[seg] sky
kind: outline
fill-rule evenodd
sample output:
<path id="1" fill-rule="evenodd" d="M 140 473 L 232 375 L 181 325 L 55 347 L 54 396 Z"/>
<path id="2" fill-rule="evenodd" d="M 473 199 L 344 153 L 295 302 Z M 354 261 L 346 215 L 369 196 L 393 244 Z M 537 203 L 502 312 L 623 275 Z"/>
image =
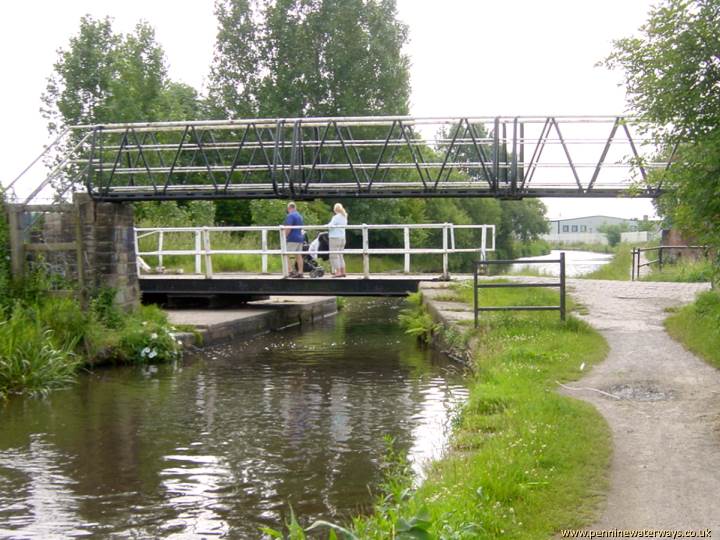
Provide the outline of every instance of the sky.
<path id="1" fill-rule="evenodd" d="M 411 114 L 416 116 L 527 115 L 615 115 L 627 112 L 621 74 L 595 65 L 611 51 L 613 39 L 631 36 L 642 25 L 653 2 L 646 0 L 398 0 L 399 18 L 409 25 L 410 41 L 406 50 L 411 60 Z M 0 97 L 0 114 L 5 129 L 0 130 L 0 182 L 5 186 L 40 153 L 48 140 L 45 121 L 40 114 L 40 97 L 57 56 L 57 49 L 65 46 L 78 29 L 81 15 L 113 16 L 115 31 L 130 31 L 141 18 L 155 27 L 157 39 L 166 53 L 171 78 L 203 89 L 211 62 L 216 31 L 212 0 L 179 1 L 175 0 L 26 0 L 0 3 Z M 630 218 L 655 215 L 651 202 L 643 199 L 545 199 L 550 219 L 599 214 Z"/>

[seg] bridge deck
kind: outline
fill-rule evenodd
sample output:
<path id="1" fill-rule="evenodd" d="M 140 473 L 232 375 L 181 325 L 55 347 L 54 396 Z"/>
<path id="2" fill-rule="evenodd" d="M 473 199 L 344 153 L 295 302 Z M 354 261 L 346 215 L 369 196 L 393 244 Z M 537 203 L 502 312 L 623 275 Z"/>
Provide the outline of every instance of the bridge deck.
<path id="1" fill-rule="evenodd" d="M 345 278 L 337 278 L 327 275 L 321 278 L 311 278 L 306 275 L 303 279 L 285 278 L 281 275 L 240 273 L 216 273 L 209 279 L 199 274 L 161 274 L 141 275 L 140 280 L 140 287 L 143 294 L 184 296 L 233 295 L 300 295 L 321 296 L 326 295 L 349 296 L 404 296 L 418 290 L 418 284 L 422 281 L 441 281 L 442 277 L 437 274 L 374 274 L 367 278 L 360 274 L 350 274 Z M 460 278 L 456 274 L 452 280 Z"/>

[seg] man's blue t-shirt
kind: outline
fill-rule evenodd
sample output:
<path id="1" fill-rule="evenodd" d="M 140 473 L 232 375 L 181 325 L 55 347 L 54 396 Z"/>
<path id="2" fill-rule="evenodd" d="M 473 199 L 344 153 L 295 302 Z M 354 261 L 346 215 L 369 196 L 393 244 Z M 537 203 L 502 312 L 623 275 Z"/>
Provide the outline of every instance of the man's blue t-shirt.
<path id="1" fill-rule="evenodd" d="M 304 225 L 303 219 L 300 213 L 295 211 L 288 214 L 285 220 L 284 225 L 291 226 L 300 226 Z M 303 239 L 302 230 L 300 229 L 292 229 L 287 238 L 287 242 L 295 242 L 302 243 Z"/>

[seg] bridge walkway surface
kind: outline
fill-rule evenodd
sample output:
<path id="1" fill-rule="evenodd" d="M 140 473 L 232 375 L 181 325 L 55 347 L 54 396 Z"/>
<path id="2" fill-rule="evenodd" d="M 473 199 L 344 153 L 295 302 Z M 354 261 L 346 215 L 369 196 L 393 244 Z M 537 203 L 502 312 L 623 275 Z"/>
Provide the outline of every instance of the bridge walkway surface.
<path id="1" fill-rule="evenodd" d="M 439 274 L 371 274 L 369 278 L 361 274 L 350 274 L 345 278 L 334 278 L 329 275 L 317 278 L 306 277 L 302 279 L 286 278 L 279 274 L 269 275 L 242 273 L 229 273 L 225 274 L 214 274 L 211 280 L 202 275 L 182 274 L 176 275 L 154 274 L 140 276 L 140 289 L 144 295 L 196 296 L 233 295 L 337 296 L 405 296 L 410 293 L 417 292 L 420 282 L 447 281 Z M 473 278 L 471 274 L 454 274 L 449 280 L 456 281 Z"/>
<path id="2" fill-rule="evenodd" d="M 636 528 L 700 530 L 710 527 L 717 536 L 720 530 L 720 372 L 686 350 L 666 333 L 663 324 L 668 308 L 692 301 L 698 292 L 709 289 L 709 284 L 607 281 L 574 279 L 568 282 L 572 296 L 588 308 L 588 314 L 582 317 L 602 333 L 611 347 L 607 359 L 596 366 L 580 381 L 567 385 L 563 392 L 590 402 L 604 415 L 612 431 L 614 450 L 610 473 L 610 488 L 604 512 L 591 529 Z"/>

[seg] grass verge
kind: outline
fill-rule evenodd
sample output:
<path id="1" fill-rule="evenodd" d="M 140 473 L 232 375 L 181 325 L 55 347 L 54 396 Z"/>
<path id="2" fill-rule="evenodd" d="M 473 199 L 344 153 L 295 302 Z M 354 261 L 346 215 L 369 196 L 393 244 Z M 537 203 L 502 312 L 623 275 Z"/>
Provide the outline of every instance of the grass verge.
<path id="1" fill-rule="evenodd" d="M 679 309 L 665 320 L 665 325 L 668 332 L 672 337 L 681 343 L 689 350 L 703 358 L 715 367 L 720 368 L 720 293 L 716 291 L 708 291 L 698 295 L 696 301 Z"/>
<path id="2" fill-rule="evenodd" d="M 671 264 L 665 264 L 661 271 L 655 266 L 651 267 L 652 269 L 651 273 L 642 277 L 642 281 L 684 282 L 711 282 L 713 275 L 713 267 L 711 262 L 706 260 L 691 261 L 689 260 L 685 260 Z"/>
<path id="3" fill-rule="evenodd" d="M 334 528 L 340 538 L 382 539 L 393 538 L 459 539 L 532 539 L 549 538 L 560 529 L 581 527 L 591 522 L 606 486 L 606 474 L 611 448 L 609 428 L 601 416 L 591 405 L 556 393 L 557 383 L 571 381 L 581 376 L 584 369 L 603 359 L 608 347 L 602 337 L 583 322 L 571 316 L 562 323 L 556 313 L 508 312 L 483 314 L 481 328 L 466 327 L 462 331 L 475 344 L 473 373 L 469 382 L 470 398 L 454 422 L 451 446 L 446 456 L 432 465 L 423 484 L 414 490 L 407 475 L 393 473 L 383 486 L 372 515 L 356 518 L 348 529 Z M 485 289 L 482 296 L 484 305 L 549 305 L 558 303 L 557 293 L 544 289 Z M 471 303 L 472 288 L 457 287 L 455 293 L 458 299 Z M 296 528 L 291 538 L 305 538 Z"/>
<path id="4" fill-rule="evenodd" d="M 631 277 L 632 251 L 630 244 L 620 244 L 616 249 L 615 254 L 610 262 L 601 266 L 592 272 L 578 277 L 589 279 L 612 280 L 629 281 Z"/>

